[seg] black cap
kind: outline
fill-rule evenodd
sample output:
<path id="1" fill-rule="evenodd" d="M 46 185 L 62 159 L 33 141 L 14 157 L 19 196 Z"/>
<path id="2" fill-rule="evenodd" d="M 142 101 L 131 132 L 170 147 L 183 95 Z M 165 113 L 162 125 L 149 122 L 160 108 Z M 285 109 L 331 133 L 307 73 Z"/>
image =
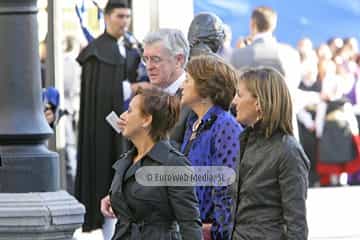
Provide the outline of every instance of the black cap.
<path id="1" fill-rule="evenodd" d="M 126 0 L 110 0 L 106 3 L 109 4 L 123 4 L 127 6 L 128 6 L 128 1 Z"/>

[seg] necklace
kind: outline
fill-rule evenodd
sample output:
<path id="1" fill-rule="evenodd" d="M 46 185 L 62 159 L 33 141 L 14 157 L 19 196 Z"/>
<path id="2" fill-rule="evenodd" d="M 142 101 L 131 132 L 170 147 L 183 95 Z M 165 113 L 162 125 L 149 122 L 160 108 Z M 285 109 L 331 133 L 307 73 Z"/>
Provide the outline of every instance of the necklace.
<path id="1" fill-rule="evenodd" d="M 198 133 L 197 130 L 198 130 L 200 125 L 201 125 L 202 121 L 198 119 L 198 120 L 195 121 L 192 127 L 192 133 L 190 137 L 190 141 L 191 140 L 195 139 Z"/>
<path id="2" fill-rule="evenodd" d="M 200 125 L 202 121 L 199 119 L 195 121 L 192 127 L 192 132 L 196 132 Z"/>

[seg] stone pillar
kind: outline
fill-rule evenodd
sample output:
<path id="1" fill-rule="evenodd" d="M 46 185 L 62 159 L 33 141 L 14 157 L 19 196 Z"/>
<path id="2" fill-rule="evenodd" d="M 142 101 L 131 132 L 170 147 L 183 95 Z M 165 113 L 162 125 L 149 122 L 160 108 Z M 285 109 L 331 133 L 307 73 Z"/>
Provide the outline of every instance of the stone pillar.
<path id="1" fill-rule="evenodd" d="M 41 98 L 40 63 L 38 51 L 38 37 L 36 0 L 0 0 L 0 87 L 0 168 L 0 192 L 34 192 L 55 191 L 59 189 L 59 171 L 57 154 L 49 151 L 46 146 L 46 139 L 50 137 L 52 131 L 45 119 L 43 112 L 43 106 Z"/>
<path id="2" fill-rule="evenodd" d="M 72 232 L 81 225 L 83 221 L 84 207 L 66 192 L 60 191 L 59 182 L 59 167 L 58 154 L 47 150 L 46 141 L 52 133 L 44 117 L 41 95 L 40 64 L 38 50 L 38 37 L 36 0 L 0 0 L 0 115 L 0 239 L 57 239 L 65 240 L 72 239 Z"/>
<path id="3" fill-rule="evenodd" d="M 75 229 L 80 227 L 83 221 L 84 209 L 71 195 L 64 191 L 57 192 L 13 194 L 0 194 L 0 240 L 48 240 L 52 239 L 61 240 L 69 240 L 73 239 L 73 234 Z"/>

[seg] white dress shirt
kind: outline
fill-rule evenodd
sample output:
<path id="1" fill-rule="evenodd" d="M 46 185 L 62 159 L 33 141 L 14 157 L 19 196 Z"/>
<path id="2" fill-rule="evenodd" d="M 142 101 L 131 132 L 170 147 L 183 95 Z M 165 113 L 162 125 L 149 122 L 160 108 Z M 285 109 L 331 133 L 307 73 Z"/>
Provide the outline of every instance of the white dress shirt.
<path id="1" fill-rule="evenodd" d="M 164 89 L 163 90 L 168 93 L 172 95 L 175 95 L 177 91 L 181 86 L 185 80 L 186 79 L 186 75 L 184 71 L 180 76 L 179 78 L 166 88 Z"/>

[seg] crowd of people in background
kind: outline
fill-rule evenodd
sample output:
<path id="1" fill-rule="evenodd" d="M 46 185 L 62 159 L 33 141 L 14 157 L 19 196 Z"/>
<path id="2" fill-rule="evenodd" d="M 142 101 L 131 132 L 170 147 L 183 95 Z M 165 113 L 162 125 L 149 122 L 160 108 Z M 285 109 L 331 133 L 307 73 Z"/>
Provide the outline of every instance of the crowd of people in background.
<path id="1" fill-rule="evenodd" d="M 67 187 L 85 206 L 87 211 L 83 231 L 91 231 L 102 227 L 104 231 L 104 239 L 110 239 L 115 231 L 114 239 L 132 239 L 146 234 L 148 239 L 187 239 L 246 239 L 271 235 L 277 239 L 306 239 L 307 229 L 305 203 L 307 187 L 351 185 L 360 184 L 360 56 L 357 40 L 353 38 L 333 38 L 315 47 L 309 38 L 301 39 L 295 49 L 286 44 L 278 42 L 273 33 L 276 29 L 277 13 L 269 7 L 258 7 L 251 13 L 250 36 L 239 38 L 235 48 L 231 47 L 231 29 L 212 13 L 197 14 L 191 24 L 187 39 L 177 29 L 163 29 L 149 33 L 141 45 L 128 31 L 132 13 L 126 4 L 110 0 L 104 11 L 107 30 L 82 49 L 74 37 L 68 36 L 64 42 L 64 109 L 59 109 L 59 97 L 54 88 L 47 88 L 43 93 L 45 115 L 50 125 L 54 125 L 62 116 L 65 122 L 66 144 Z M 190 188 L 170 188 L 169 193 L 158 187 L 156 194 L 129 181 L 121 185 L 122 178 L 131 179 L 138 168 L 151 164 L 169 165 L 172 161 L 185 166 L 227 166 L 240 175 L 235 185 L 224 187 L 196 187 L 194 195 Z M 124 133 L 118 135 L 105 120 L 106 115 L 114 110 L 120 117 L 118 124 Z M 44 87 L 46 74 L 45 64 L 46 49 L 41 43 L 42 78 Z M 139 222 L 148 212 L 144 202 L 151 203 L 153 219 Z M 172 205 L 165 205 L 169 214 L 155 209 L 168 200 Z M 268 226 L 268 233 L 262 232 L 255 226 L 260 223 Z M 165 153 L 172 156 L 170 162 L 162 160 Z M 173 220 L 179 221 L 180 230 L 173 227 Z M 112 217 L 119 217 L 115 228 Z M 260 204 L 264 209 L 250 210 Z M 163 223 L 156 226 L 147 221 Z M 164 237 L 170 230 L 172 238 Z M 179 196 L 187 199 L 181 203 Z M 158 232 L 151 237 L 152 230 Z M 170 135 L 170 143 L 165 142 Z"/>
<path id="2" fill-rule="evenodd" d="M 359 184 L 360 165 L 359 154 L 359 141 L 358 137 L 359 133 L 359 103 L 360 87 L 359 83 L 360 75 L 360 57 L 357 40 L 354 38 L 346 38 L 344 39 L 336 37 L 329 40 L 325 43 L 320 44 L 316 49 L 309 38 L 305 38 L 300 40 L 297 47 L 301 58 L 301 81 L 300 88 L 306 91 L 312 91 L 320 93 L 321 97 L 321 101 L 316 104 L 307 104 L 298 114 L 298 118 L 300 129 L 300 140 L 312 163 L 312 170 L 310 176 L 311 186 L 332 186 L 352 184 Z"/>
<path id="3" fill-rule="evenodd" d="M 300 71 L 293 69 L 292 73 L 297 72 L 299 83 L 296 87 L 303 91 L 319 94 L 320 98 L 315 94 L 309 94 L 307 99 L 300 94 L 301 102 L 296 113 L 299 131 L 299 140 L 311 161 L 310 182 L 310 187 L 323 186 L 360 185 L 360 162 L 358 158 L 359 148 L 359 142 L 358 135 L 359 131 L 360 115 L 359 101 L 360 97 L 360 55 L 357 38 L 351 37 L 341 38 L 333 37 L 315 47 L 310 38 L 299 39 L 296 49 L 300 59 L 300 65 L 294 64 Z M 227 61 L 237 65 L 239 61 L 230 58 L 236 55 L 237 49 L 243 49 L 257 41 L 250 36 L 248 37 L 239 37 L 235 49 L 225 42 L 221 54 Z M 231 31 L 225 31 L 226 35 L 231 39 Z M 285 54 L 286 62 L 290 54 Z M 240 61 L 247 61 L 245 57 Z"/>

